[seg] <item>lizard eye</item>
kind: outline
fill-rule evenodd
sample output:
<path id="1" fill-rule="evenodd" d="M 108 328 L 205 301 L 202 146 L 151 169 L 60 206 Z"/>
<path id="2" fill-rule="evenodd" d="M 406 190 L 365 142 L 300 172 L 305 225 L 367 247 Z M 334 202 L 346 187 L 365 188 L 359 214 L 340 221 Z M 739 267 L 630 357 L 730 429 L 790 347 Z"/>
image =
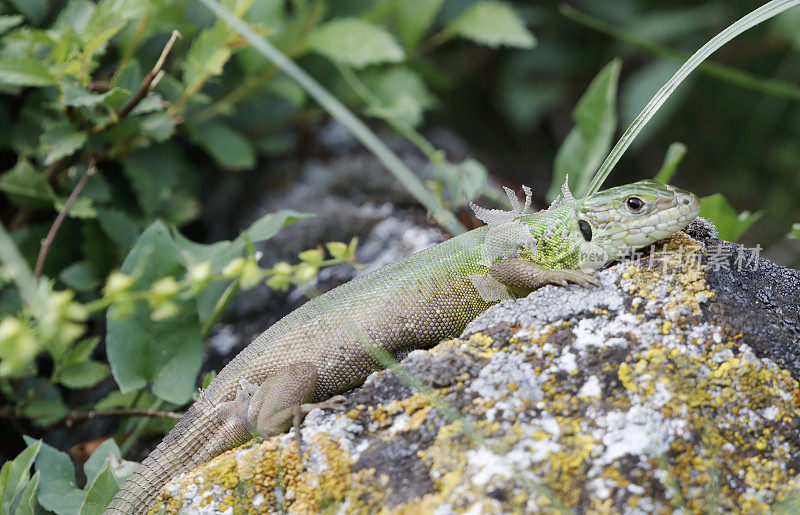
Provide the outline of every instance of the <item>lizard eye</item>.
<path id="1" fill-rule="evenodd" d="M 628 209 L 633 212 L 638 212 L 644 206 L 644 202 L 638 197 L 634 196 L 630 196 L 624 201 Z"/>
<path id="2" fill-rule="evenodd" d="M 591 241 L 592 237 L 592 230 L 590 224 L 585 220 L 579 220 L 578 225 L 582 235 L 587 242 Z"/>

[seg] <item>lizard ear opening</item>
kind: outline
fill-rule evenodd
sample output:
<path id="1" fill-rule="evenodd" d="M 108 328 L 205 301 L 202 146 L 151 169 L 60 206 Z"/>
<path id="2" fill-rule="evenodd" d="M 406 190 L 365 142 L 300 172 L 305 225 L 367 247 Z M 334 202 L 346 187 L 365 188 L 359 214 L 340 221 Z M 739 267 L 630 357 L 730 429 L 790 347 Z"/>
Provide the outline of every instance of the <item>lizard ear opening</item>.
<path id="1" fill-rule="evenodd" d="M 593 236 L 592 231 L 591 225 L 585 220 L 579 220 L 578 225 L 582 235 L 586 242 L 590 242 Z"/>

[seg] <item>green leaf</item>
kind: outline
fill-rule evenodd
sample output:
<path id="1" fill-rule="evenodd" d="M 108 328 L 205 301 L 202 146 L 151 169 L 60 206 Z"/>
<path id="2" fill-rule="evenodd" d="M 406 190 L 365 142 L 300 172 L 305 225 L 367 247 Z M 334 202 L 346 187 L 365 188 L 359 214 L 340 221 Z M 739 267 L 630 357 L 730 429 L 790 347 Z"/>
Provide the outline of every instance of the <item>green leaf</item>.
<path id="1" fill-rule="evenodd" d="M 392 118 L 406 125 L 417 126 L 422 120 L 423 112 L 434 105 L 435 100 L 422 79 L 418 74 L 406 68 L 392 68 L 388 70 L 367 74 L 364 78 L 364 82 L 377 99 L 381 101 L 381 106 L 370 106 L 368 113 L 385 118 Z"/>
<path id="2" fill-rule="evenodd" d="M 73 463 L 67 454 L 60 451 L 43 442 L 35 463 L 36 469 L 40 475 L 38 502 L 42 507 L 61 515 L 73 515 L 78 512 L 85 496 L 84 492 L 76 487 Z M 31 445 L 35 440 L 25 436 L 26 444 Z"/>
<path id="3" fill-rule="evenodd" d="M 131 91 L 136 91 L 139 87 L 144 77 L 139 63 L 136 59 L 132 59 L 117 70 L 112 79 L 113 84 L 124 90 Z"/>
<path id="4" fill-rule="evenodd" d="M 90 359 L 99 341 L 99 337 L 95 336 L 82 340 L 69 351 L 62 361 L 62 363 L 69 364 L 82 362 Z"/>
<path id="5" fill-rule="evenodd" d="M 406 48 L 410 48 L 416 45 L 432 24 L 444 1 L 445 0 L 394 0 L 394 5 L 396 17 L 396 31 L 401 42 Z"/>
<path id="6" fill-rule="evenodd" d="M 143 303 L 137 303 L 133 315 L 122 318 L 117 316 L 117 308 L 113 307 L 108 311 L 107 320 L 108 325 L 106 346 L 112 372 L 122 392 L 141 389 L 151 382 L 153 394 L 176 405 L 186 402 L 191 396 L 202 359 L 202 340 L 196 306 L 193 301 L 182 301 L 179 305 L 179 313 L 165 321 L 152 321 L 150 307 Z M 186 272 L 180 261 L 178 250 L 163 222 L 155 222 L 143 232 L 123 262 L 121 269 L 123 273 L 131 274 L 141 267 L 141 274 L 136 284 L 136 289 L 148 289 L 153 282 L 167 276 L 179 276 Z"/>
<path id="7" fill-rule="evenodd" d="M 44 161 L 44 165 L 49 165 L 64 157 L 70 156 L 83 147 L 87 140 L 87 134 L 81 131 L 77 131 L 69 124 L 63 123 L 52 126 L 43 133 L 40 139 L 42 144 L 47 150 L 47 156 Z"/>
<path id="8" fill-rule="evenodd" d="M 30 467 L 34 462 L 41 446 L 41 441 L 39 440 L 22 451 L 13 461 L 5 463 L 0 474 L 0 510 L 4 513 L 11 513 L 15 499 L 26 487 L 30 478 Z"/>
<path id="9" fill-rule="evenodd" d="M 98 209 L 98 222 L 105 233 L 109 238 L 126 252 L 133 246 L 140 234 L 139 226 L 129 215 L 122 211 L 114 209 Z"/>
<path id="10" fill-rule="evenodd" d="M 113 438 L 108 438 L 99 445 L 83 465 L 84 472 L 87 479 L 87 485 L 91 484 L 101 473 L 109 463 L 109 458 L 112 456 L 120 457 L 121 453 L 119 448 Z"/>
<path id="11" fill-rule="evenodd" d="M 84 52 L 88 56 L 92 56 L 98 51 L 104 49 L 107 42 L 130 20 L 141 16 L 144 10 L 149 6 L 149 2 L 144 2 L 140 0 L 99 0 L 86 26 Z"/>
<path id="12" fill-rule="evenodd" d="M 22 23 L 23 19 L 22 15 L 0 15 L 0 35 L 4 33 L 10 29 Z"/>
<path id="13" fill-rule="evenodd" d="M 43 174 L 36 169 L 26 159 L 20 159 L 12 169 L 0 176 L 0 191 L 4 191 L 15 205 L 25 208 L 36 208 L 49 207 L 55 198 L 55 193 Z"/>
<path id="14" fill-rule="evenodd" d="M 687 149 L 686 145 L 679 142 L 673 142 L 668 149 L 666 153 L 665 158 L 660 170 L 654 178 L 655 181 L 664 184 L 669 183 L 677 170 L 677 168 L 686 153 Z"/>
<path id="15" fill-rule="evenodd" d="M 59 375 L 59 382 L 69 388 L 76 389 L 87 388 L 95 385 L 106 378 L 108 374 L 108 367 L 102 363 L 92 360 L 81 362 L 69 365 L 63 368 Z"/>
<path id="16" fill-rule="evenodd" d="M 229 29 L 220 23 L 210 28 L 203 30 L 195 39 L 186 55 L 184 65 L 183 82 L 186 90 L 190 91 L 201 86 L 208 77 L 221 74 L 225 64 L 231 56 L 231 52 L 227 45 L 230 34 Z"/>
<path id="17" fill-rule="evenodd" d="M 122 159 L 123 170 L 130 181 L 135 192 L 140 206 L 146 215 L 154 216 L 170 201 L 174 188 L 177 184 L 181 169 L 188 165 L 181 158 L 179 149 L 171 145 L 154 145 L 147 148 L 135 151 Z M 154 173 L 157 169 L 158 173 Z"/>
<path id="18" fill-rule="evenodd" d="M 91 266 L 84 261 L 78 261 L 68 266 L 60 272 L 59 279 L 67 286 L 72 289 L 83 292 L 95 289 L 99 284 L 99 279 Z"/>
<path id="19" fill-rule="evenodd" d="M 164 142 L 170 138 L 175 132 L 175 120 L 165 111 L 156 111 L 136 118 L 141 132 L 157 142 Z"/>
<path id="20" fill-rule="evenodd" d="M 37 25 L 44 21 L 48 11 L 48 5 L 47 0 L 8 0 L 11 5 L 19 12 L 25 16 L 32 24 Z"/>
<path id="21" fill-rule="evenodd" d="M 92 199 L 81 196 L 74 201 L 69 210 L 68 215 L 74 218 L 87 219 L 95 218 L 97 215 L 93 205 Z M 65 198 L 57 198 L 53 204 L 57 211 L 61 211 L 65 207 L 67 200 L 66 196 Z"/>
<path id="22" fill-rule="evenodd" d="M 58 12 L 58 17 L 54 23 L 53 28 L 60 31 L 64 31 L 71 30 L 78 34 L 84 33 L 95 9 L 95 4 L 88 0 L 69 0 L 63 8 Z"/>
<path id="23" fill-rule="evenodd" d="M 66 416 L 68 412 L 67 408 L 62 399 L 51 399 L 42 398 L 29 402 L 22 411 L 28 417 L 35 419 L 35 423 L 41 425 L 47 425 L 56 422 Z"/>
<path id="24" fill-rule="evenodd" d="M 451 205 L 456 206 L 464 206 L 478 197 L 485 188 L 488 174 L 484 165 L 475 159 L 469 158 L 457 165 L 444 161 L 434 164 L 433 175 L 434 180 L 439 181 L 444 187 Z"/>
<path id="25" fill-rule="evenodd" d="M 63 102 L 65 105 L 82 108 L 92 108 L 110 101 L 114 104 L 118 102 L 120 98 L 125 99 L 130 95 L 130 92 L 115 87 L 103 93 L 93 93 L 87 90 L 75 82 L 70 81 L 66 81 L 61 83 L 61 88 L 63 96 Z"/>
<path id="26" fill-rule="evenodd" d="M 742 234 L 755 222 L 762 216 L 762 212 L 758 211 L 754 213 L 747 211 L 737 214 L 735 210 L 721 193 L 714 193 L 716 194 L 701 198 L 701 203 L 700 216 L 709 219 L 717 228 L 719 238 L 729 241 L 737 241 Z"/>
<path id="27" fill-rule="evenodd" d="M 38 492 L 38 487 L 40 475 L 38 471 L 37 471 L 28 483 L 26 487 L 20 496 L 16 508 L 15 515 L 33 515 L 37 513 L 37 504 L 36 500 Z"/>
<path id="28" fill-rule="evenodd" d="M 603 68 L 591 83 L 573 111 L 572 116 L 575 122 L 575 126 L 566 137 L 555 158 L 552 183 L 547 195 L 548 200 L 552 200 L 558 195 L 567 174 L 569 174 L 573 194 L 578 198 L 585 192 L 594 172 L 602 162 L 610 147 L 617 123 L 616 108 L 616 96 L 621 64 L 620 59 L 615 59 Z"/>
<path id="29" fill-rule="evenodd" d="M 22 60 L 0 59 L 0 84 L 12 86 L 48 86 L 56 83 L 56 79 L 44 64 L 35 60 Z"/>
<path id="30" fill-rule="evenodd" d="M 536 39 L 510 6 L 502 2 L 494 1 L 484 1 L 476 4 L 466 10 L 448 26 L 448 29 L 465 38 L 492 47 L 503 45 L 521 48 L 532 48 L 536 43 Z"/>
<path id="31" fill-rule="evenodd" d="M 401 61 L 405 56 L 404 51 L 385 29 L 356 18 L 340 18 L 317 27 L 310 32 L 307 43 L 309 49 L 321 54 L 338 63 L 356 68 L 362 68 L 372 64 Z"/>
<path id="32" fill-rule="evenodd" d="M 789 233 L 788 233 L 786 237 L 790 239 L 800 239 L 800 223 L 794 223 L 791 227 L 791 229 Z"/>
<path id="33" fill-rule="evenodd" d="M 293 210 L 282 210 L 277 212 L 265 215 L 252 224 L 245 232 L 248 238 L 253 242 L 265 241 L 273 237 L 282 228 L 297 221 L 307 219 L 315 216 L 315 214 L 298 212 Z"/>
<path id="34" fill-rule="evenodd" d="M 175 243 L 179 247 L 181 259 L 186 270 L 190 269 L 195 265 L 206 261 L 211 262 L 212 274 L 219 274 L 222 270 L 232 259 L 242 256 L 246 246 L 246 239 L 253 243 L 267 240 L 271 238 L 282 228 L 297 221 L 312 217 L 313 214 L 297 212 L 292 210 L 282 210 L 275 213 L 269 213 L 256 221 L 237 238 L 232 241 L 221 241 L 210 245 L 194 243 L 175 231 Z M 226 283 L 218 281 L 209 285 L 206 289 L 197 296 L 197 304 L 198 316 L 203 325 L 209 319 L 219 299 L 226 287 Z"/>
<path id="35" fill-rule="evenodd" d="M 119 485 L 111 470 L 110 465 L 107 465 L 91 484 L 88 489 L 85 500 L 80 508 L 80 515 L 102 515 L 105 509 L 119 490 Z"/>
<path id="36" fill-rule="evenodd" d="M 193 142 L 208 152 L 215 161 L 224 167 L 234 169 L 252 169 L 256 162 L 253 146 L 246 138 L 229 126 L 216 120 L 212 120 L 204 123 L 188 126 L 190 136 Z"/>

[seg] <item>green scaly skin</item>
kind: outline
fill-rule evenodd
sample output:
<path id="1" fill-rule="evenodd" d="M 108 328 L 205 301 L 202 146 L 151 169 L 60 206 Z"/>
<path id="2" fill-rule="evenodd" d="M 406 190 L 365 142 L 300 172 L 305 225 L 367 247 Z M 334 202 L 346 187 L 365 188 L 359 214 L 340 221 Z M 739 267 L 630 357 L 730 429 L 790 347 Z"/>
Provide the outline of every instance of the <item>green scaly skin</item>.
<path id="1" fill-rule="evenodd" d="M 649 180 L 606 190 L 590 198 L 577 200 L 568 195 L 557 205 L 539 213 L 506 215 L 506 223 L 493 223 L 461 235 L 336 288 L 304 304 L 265 331 L 227 365 L 171 431 L 125 483 L 105 513 L 144 513 L 168 480 L 259 434 L 264 437 L 285 432 L 313 407 L 333 407 L 342 401 L 337 395 L 361 384 L 371 372 L 384 368 L 368 347 L 373 344 L 392 355 L 405 350 L 431 347 L 443 339 L 458 336 L 469 322 L 499 299 L 523 295 L 544 284 L 597 284 L 586 270 L 595 269 L 638 248 L 645 247 L 685 227 L 699 213 L 699 201 L 693 194 Z"/>

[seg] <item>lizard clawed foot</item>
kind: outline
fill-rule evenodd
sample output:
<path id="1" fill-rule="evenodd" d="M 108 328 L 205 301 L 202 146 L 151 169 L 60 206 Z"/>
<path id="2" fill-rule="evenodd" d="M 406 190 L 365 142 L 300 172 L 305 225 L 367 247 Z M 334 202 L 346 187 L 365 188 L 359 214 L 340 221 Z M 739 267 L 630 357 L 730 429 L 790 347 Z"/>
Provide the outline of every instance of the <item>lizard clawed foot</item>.
<path id="1" fill-rule="evenodd" d="M 573 283 L 582 286 L 587 286 L 591 285 L 596 286 L 601 286 L 602 283 L 595 273 L 580 271 L 582 270 L 559 270 L 557 271 L 552 271 L 553 274 L 559 274 L 567 282 Z"/>
<path id="2" fill-rule="evenodd" d="M 506 258 L 493 263 L 490 268 L 490 275 L 502 284 L 514 291 L 530 292 L 545 284 L 551 284 L 559 286 L 566 286 L 570 283 L 586 286 L 591 285 L 599 286 L 601 283 L 595 274 L 581 270 L 567 269 L 552 270 L 532 262 L 517 258 Z"/>
<path id="3" fill-rule="evenodd" d="M 342 395 L 337 395 L 325 401 L 320 402 L 313 405 L 314 408 L 327 409 L 338 411 L 342 410 L 344 407 L 346 402 L 346 398 Z"/>

